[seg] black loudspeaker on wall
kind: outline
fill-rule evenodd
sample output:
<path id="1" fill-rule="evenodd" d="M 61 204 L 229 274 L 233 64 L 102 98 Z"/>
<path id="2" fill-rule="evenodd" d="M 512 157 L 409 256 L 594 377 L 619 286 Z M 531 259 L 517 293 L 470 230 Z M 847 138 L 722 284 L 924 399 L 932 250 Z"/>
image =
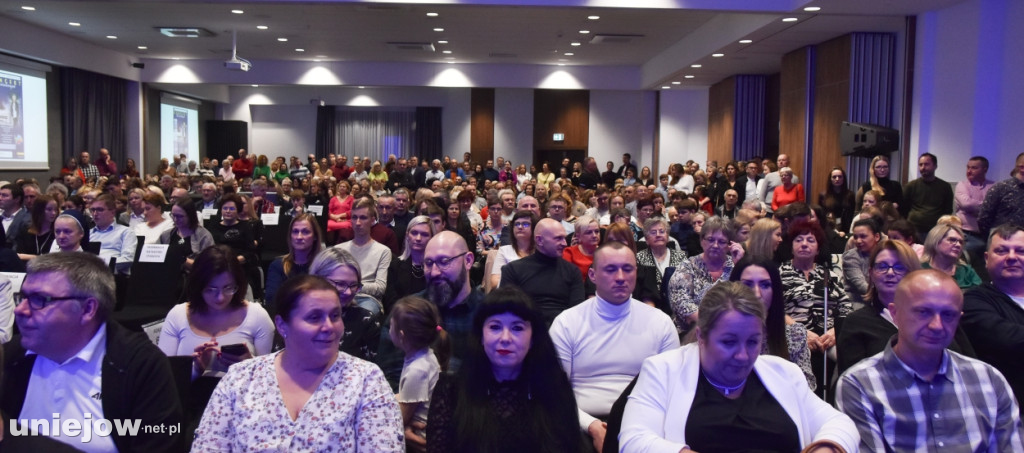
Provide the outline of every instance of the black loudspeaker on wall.
<path id="1" fill-rule="evenodd" d="M 860 123 L 853 123 L 844 121 L 841 126 L 840 135 L 840 147 L 842 155 L 851 155 L 865 157 L 870 157 L 880 154 L 890 153 L 899 149 L 900 137 L 898 130 L 876 125 Z"/>
<path id="2" fill-rule="evenodd" d="M 241 148 L 248 148 L 248 137 L 247 122 L 243 121 L 225 120 L 207 120 L 206 127 L 207 136 L 206 151 L 206 156 L 212 159 L 222 160 L 229 155 L 237 155 L 237 151 Z"/>

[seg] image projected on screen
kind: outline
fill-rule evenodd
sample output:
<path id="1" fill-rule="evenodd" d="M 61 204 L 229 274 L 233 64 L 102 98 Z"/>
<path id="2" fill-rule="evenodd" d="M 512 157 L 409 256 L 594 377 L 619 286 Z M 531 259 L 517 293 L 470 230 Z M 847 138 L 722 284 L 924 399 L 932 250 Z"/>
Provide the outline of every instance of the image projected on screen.
<path id="1" fill-rule="evenodd" d="M 46 99 L 45 79 L 41 74 L 37 76 L 24 72 L 15 72 L 0 65 L 0 168 L 11 169 L 48 169 L 47 142 Z"/>
<path id="2" fill-rule="evenodd" d="M 186 162 L 190 160 L 199 161 L 198 108 L 199 102 L 191 99 L 173 95 L 164 92 L 161 97 L 160 116 L 161 158 L 166 158 L 172 162 L 175 156 L 185 155 Z"/>

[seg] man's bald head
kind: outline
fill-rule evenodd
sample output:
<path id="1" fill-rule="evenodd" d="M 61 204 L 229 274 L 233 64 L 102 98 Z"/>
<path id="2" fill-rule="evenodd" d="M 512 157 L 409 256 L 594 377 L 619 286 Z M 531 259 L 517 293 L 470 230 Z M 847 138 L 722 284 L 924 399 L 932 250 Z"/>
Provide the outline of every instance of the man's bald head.
<path id="1" fill-rule="evenodd" d="M 548 218 L 540 220 L 534 229 L 535 246 L 538 253 L 554 258 L 560 258 L 566 245 L 565 239 L 566 235 L 564 228 L 559 221 Z"/>
<path id="2" fill-rule="evenodd" d="M 468 252 L 468 247 L 462 236 L 452 231 L 442 231 L 431 238 L 426 247 L 425 252 L 425 256 L 431 256 L 432 252 L 437 253 L 444 252 L 448 254 L 447 256 L 452 256 Z"/>
<path id="3" fill-rule="evenodd" d="M 900 281 L 897 286 L 894 304 L 908 304 L 923 294 L 931 292 L 942 292 L 960 309 L 962 309 L 964 299 L 963 294 L 956 282 L 951 276 L 935 269 L 921 269 L 910 273 Z"/>
<path id="4" fill-rule="evenodd" d="M 898 284 L 894 301 L 889 307 L 894 323 L 898 328 L 898 340 L 893 350 L 905 363 L 931 363 L 937 367 L 944 350 L 952 342 L 963 309 L 963 294 L 956 282 L 948 274 L 932 269 L 922 269 L 910 273 Z"/>
<path id="5" fill-rule="evenodd" d="M 540 217 L 541 215 L 540 209 L 540 205 L 538 201 L 535 197 L 526 195 L 521 198 L 518 203 L 517 210 L 526 210 L 531 212 Z"/>

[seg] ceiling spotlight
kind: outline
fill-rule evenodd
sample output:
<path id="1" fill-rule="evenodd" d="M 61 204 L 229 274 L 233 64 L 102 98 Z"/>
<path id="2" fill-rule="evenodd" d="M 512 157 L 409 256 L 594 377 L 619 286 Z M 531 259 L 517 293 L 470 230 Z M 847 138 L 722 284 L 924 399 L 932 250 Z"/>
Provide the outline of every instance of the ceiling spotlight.
<path id="1" fill-rule="evenodd" d="M 679 81 L 672 81 L 671 83 L 674 85 L 679 85 L 682 83 Z"/>
<path id="2" fill-rule="evenodd" d="M 446 40 L 440 40 L 436 42 L 439 44 L 448 44 L 448 41 Z"/>
<path id="3" fill-rule="evenodd" d="M 435 12 L 430 12 L 426 13 L 426 16 L 431 17 L 435 17 L 439 16 L 439 14 Z"/>
<path id="4" fill-rule="evenodd" d="M 662 86 L 661 88 L 664 90 L 668 90 L 672 87 L 668 86 Z"/>
<path id="5" fill-rule="evenodd" d="M 260 30 L 267 30 L 269 27 L 265 25 L 257 25 L 257 27 L 256 28 Z"/>
<path id="6" fill-rule="evenodd" d="M 365 89 L 365 86 L 358 86 L 359 89 Z"/>
<path id="7" fill-rule="evenodd" d="M 303 52 L 306 50 L 302 48 L 296 48 L 295 51 L 298 52 Z"/>
<path id="8" fill-rule="evenodd" d="M 71 26 L 77 27 L 81 26 L 81 24 L 77 22 L 69 22 L 68 24 Z"/>
<path id="9" fill-rule="evenodd" d="M 700 64 L 692 64 L 691 67 L 694 68 L 700 68 L 703 66 Z"/>
<path id="10" fill-rule="evenodd" d="M 252 84 L 251 87 L 257 88 L 260 86 L 257 84 Z"/>
<path id="11" fill-rule="evenodd" d="M 443 28 L 433 28 L 433 31 L 438 32 L 444 32 L 445 29 Z"/>
<path id="12" fill-rule="evenodd" d="M 579 46 L 582 44 L 579 42 L 573 42 L 572 41 L 571 46 Z"/>
<path id="13" fill-rule="evenodd" d="M 318 58 L 317 58 L 312 61 L 316 62 L 321 62 L 322 60 Z"/>
<path id="14" fill-rule="evenodd" d="M 599 20 L 600 18 L 601 17 L 596 15 L 593 15 L 586 17 L 590 20 Z"/>
<path id="15" fill-rule="evenodd" d="M 244 11 L 239 9 L 235 9 L 230 11 L 234 14 L 244 14 Z"/>
<path id="16" fill-rule="evenodd" d="M 819 7 L 814 6 L 804 7 L 804 11 L 811 12 L 816 12 L 821 10 L 821 8 Z"/>
<path id="17" fill-rule="evenodd" d="M 453 52 L 450 50 L 443 50 L 442 53 L 446 54 L 450 54 Z"/>
<path id="18" fill-rule="evenodd" d="M 276 39 L 280 42 L 287 42 L 288 40 L 288 38 L 284 37 L 280 37 Z"/>
<path id="19" fill-rule="evenodd" d="M 453 61 L 447 61 L 448 64 L 455 64 L 455 62 Z"/>
<path id="20" fill-rule="evenodd" d="M 739 40 L 740 45 L 741 44 L 748 44 L 753 42 L 753 41 L 749 39 Z"/>
<path id="21" fill-rule="evenodd" d="M 798 20 L 798 18 L 793 17 L 790 17 L 782 19 L 783 22 L 794 22 Z"/>
<path id="22" fill-rule="evenodd" d="M 106 38 L 111 39 L 117 39 L 117 36 L 113 35 L 107 35 Z"/>
<path id="23" fill-rule="evenodd" d="M 136 47 L 140 50 L 146 50 L 149 48 L 146 46 L 141 45 Z"/>
<path id="24" fill-rule="evenodd" d="M 685 75 L 684 78 L 689 79 L 691 79 L 695 77 L 694 75 Z"/>
<path id="25" fill-rule="evenodd" d="M 172 57 L 172 60 L 179 61 L 177 60 L 181 60 L 181 58 L 179 57 Z"/>
<path id="26" fill-rule="evenodd" d="M 558 66 L 566 66 L 566 64 L 564 63 L 557 63 Z"/>
<path id="27" fill-rule="evenodd" d="M 29 6 L 22 6 L 21 8 L 22 10 L 31 11 L 35 11 L 36 9 L 35 7 Z"/>
<path id="28" fill-rule="evenodd" d="M 582 34 L 588 34 L 591 32 L 588 30 L 580 30 L 579 33 Z"/>
<path id="29" fill-rule="evenodd" d="M 563 54 L 566 56 L 572 56 L 575 54 L 571 52 L 567 52 Z"/>
<path id="30" fill-rule="evenodd" d="M 725 56 L 724 55 L 723 53 L 714 53 L 716 54 L 712 54 L 711 56 L 716 58 L 721 57 Z"/>

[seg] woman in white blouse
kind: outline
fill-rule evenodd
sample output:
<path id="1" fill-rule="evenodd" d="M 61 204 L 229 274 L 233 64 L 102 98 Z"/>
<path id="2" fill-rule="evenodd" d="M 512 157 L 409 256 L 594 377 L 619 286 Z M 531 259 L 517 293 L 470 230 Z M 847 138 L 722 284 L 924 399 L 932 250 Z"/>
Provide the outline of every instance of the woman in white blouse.
<path id="1" fill-rule="evenodd" d="M 152 192 L 148 192 L 143 195 L 142 207 L 143 205 L 143 216 L 144 220 L 133 227 L 134 233 L 145 238 L 145 244 L 159 244 L 161 234 L 172 229 L 174 225 L 170 218 L 161 211 L 164 204 L 164 200 L 163 196 Z"/>
<path id="2" fill-rule="evenodd" d="M 340 352 L 338 348 L 344 329 L 341 314 L 342 309 L 335 286 L 322 278 L 303 274 L 287 280 L 278 292 L 275 324 L 286 346 L 282 351 L 243 362 L 231 368 L 213 393 L 196 433 L 193 451 L 301 451 L 334 452 L 405 452 L 402 418 L 398 404 L 380 369 L 376 365 Z"/>
<path id="3" fill-rule="evenodd" d="M 189 301 L 173 307 L 166 317 L 157 346 L 168 356 L 191 355 L 194 359 L 193 378 L 203 375 L 218 376 L 227 371 L 228 366 L 251 357 L 269 353 L 272 347 L 274 326 L 267 312 L 261 305 L 245 301 L 247 282 L 244 270 L 229 247 L 222 245 L 206 248 L 195 258 L 186 291 Z M 242 345 L 244 349 L 238 346 L 224 347 L 230 345 Z"/>

